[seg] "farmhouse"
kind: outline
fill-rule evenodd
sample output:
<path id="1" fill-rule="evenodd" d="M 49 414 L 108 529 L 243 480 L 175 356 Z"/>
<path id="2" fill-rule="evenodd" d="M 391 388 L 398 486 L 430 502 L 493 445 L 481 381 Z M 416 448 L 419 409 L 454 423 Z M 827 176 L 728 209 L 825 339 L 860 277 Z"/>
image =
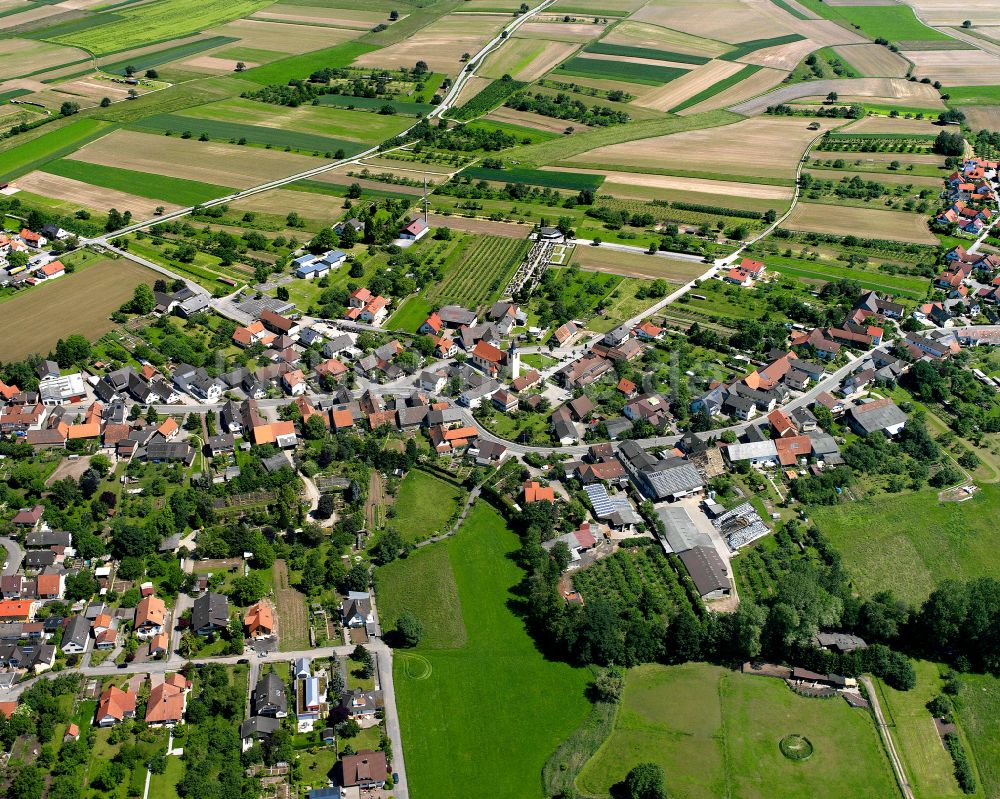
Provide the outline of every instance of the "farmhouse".
<path id="1" fill-rule="evenodd" d="M 679 557 L 686 567 L 699 594 L 705 599 L 712 599 L 727 596 L 732 592 L 732 584 L 726 565 L 714 547 L 710 546 L 697 546 L 680 553 Z"/>
<path id="2" fill-rule="evenodd" d="M 907 415 L 889 398 L 884 398 L 852 407 L 847 414 L 848 423 L 852 430 L 859 435 L 866 436 L 876 432 L 881 432 L 887 436 L 893 436 L 897 434 L 904 428 L 907 421 Z"/>
<path id="3" fill-rule="evenodd" d="M 145 722 L 151 726 L 169 726 L 182 722 L 186 706 L 186 701 L 191 684 L 182 674 L 176 673 L 166 678 L 161 684 L 155 686 L 151 689 L 147 703 Z"/>

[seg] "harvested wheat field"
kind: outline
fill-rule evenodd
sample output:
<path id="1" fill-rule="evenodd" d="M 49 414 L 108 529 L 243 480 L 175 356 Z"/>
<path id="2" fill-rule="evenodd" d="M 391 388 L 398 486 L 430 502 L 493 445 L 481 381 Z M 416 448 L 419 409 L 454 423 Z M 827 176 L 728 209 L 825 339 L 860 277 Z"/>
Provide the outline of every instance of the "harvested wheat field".
<path id="1" fill-rule="evenodd" d="M 133 216 L 138 219 L 146 219 L 153 216 L 155 209 L 161 206 L 168 211 L 176 210 L 179 206 L 118 191 L 95 186 L 76 180 L 40 171 L 36 171 L 17 179 L 16 185 L 22 190 L 71 203 L 80 208 L 104 213 L 111 208 L 115 208 L 122 212 L 131 211 Z"/>
<path id="2" fill-rule="evenodd" d="M 721 60 L 713 60 L 703 65 L 694 67 L 690 71 L 661 87 L 657 87 L 651 91 L 642 93 L 633 103 L 645 107 L 665 112 L 743 69 L 743 64 Z"/>
<path id="3" fill-rule="evenodd" d="M 1000 83 L 1000 57 L 980 50 L 938 50 L 936 51 L 904 51 L 904 55 L 915 64 L 914 75 L 920 78 L 927 77 L 933 80 L 938 80 L 946 86 L 965 85 L 986 86 Z"/>
<path id="4" fill-rule="evenodd" d="M 695 105 L 678 112 L 681 116 L 685 116 L 729 107 L 734 104 L 759 95 L 772 89 L 781 83 L 788 76 L 785 71 L 762 68 L 742 81 Z"/>
<path id="5" fill-rule="evenodd" d="M 838 235 L 861 235 L 868 238 L 894 240 L 936 245 L 939 240 L 928 231 L 926 216 L 887 210 L 828 205 L 815 203 L 799 203 L 782 226 L 793 230 L 808 231 Z"/>
<path id="6" fill-rule="evenodd" d="M 298 54 L 326 48 L 360 36 L 360 31 L 350 29 L 279 23 L 250 19 L 238 19 L 205 32 L 210 35 L 236 37 L 241 41 L 231 43 L 226 47 L 233 48 L 237 47 L 271 51 L 292 54 Z"/>
<path id="7" fill-rule="evenodd" d="M 157 174 L 237 188 L 245 188 L 307 170 L 321 163 L 316 159 L 276 150 L 268 150 L 214 142 L 202 142 L 123 130 L 119 130 L 90 144 L 69 157 L 75 160 L 149 173 L 153 182 Z"/>
<path id="8" fill-rule="evenodd" d="M 768 106 L 811 97 L 823 98 L 830 92 L 837 92 L 840 96 L 840 103 L 847 103 L 846 97 L 858 97 L 907 104 L 913 106 L 931 108 L 942 106 L 939 94 L 931 85 L 918 83 L 898 78 L 864 78 L 860 79 L 839 79 L 821 80 L 783 86 L 756 98 L 731 106 L 730 110 L 745 115 L 761 114 Z"/>
<path id="9" fill-rule="evenodd" d="M 600 193 L 620 196 L 618 187 L 626 191 L 629 186 L 681 192 L 698 192 L 717 197 L 739 197 L 790 202 L 794 189 L 788 187 L 720 180 L 709 180 L 653 174 L 585 169 L 573 170 L 580 173 L 606 175 L 606 180 L 601 186 Z M 542 167 L 542 171 L 560 171 L 554 167 Z"/>
<path id="10" fill-rule="evenodd" d="M 967 123 L 971 130 L 978 131 L 985 129 L 992 131 L 1000 131 L 1000 106 L 964 106 L 960 108 L 966 115 L 967 119 Z"/>
<path id="11" fill-rule="evenodd" d="M 508 238 L 521 239 L 526 238 L 533 227 L 529 224 L 520 224 L 463 217 L 458 215 L 449 215 L 430 213 L 429 218 L 429 226 L 434 227 L 447 227 L 453 230 L 476 234 L 502 236 Z"/>
<path id="12" fill-rule="evenodd" d="M 518 30 L 518 36 L 524 38 L 531 38 L 578 43 L 587 42 L 600 36 L 604 29 L 605 25 L 580 22 L 576 23 L 552 22 L 532 22 L 524 23 Z"/>
<path id="13" fill-rule="evenodd" d="M 365 11 L 360 9 L 328 8 L 316 6 L 305 6 L 277 3 L 251 15 L 251 19 L 303 24 L 313 24 L 357 29 L 366 31 L 381 23 L 388 23 L 388 13 L 379 11 Z M 405 18 L 406 14 L 401 14 L 400 19 Z"/>
<path id="14" fill-rule="evenodd" d="M 590 130 L 589 126 L 545 116 L 529 112 L 522 112 L 502 106 L 487 115 L 486 120 L 510 123 L 548 132 L 562 134 L 568 125 L 572 125 L 575 131 Z"/>
<path id="15" fill-rule="evenodd" d="M 27 75 L 86 58 L 86 52 L 74 48 L 27 39 L 6 39 L 0 49 L 0 81 L 23 75 Z M 0 17 L 0 23 L 5 18 Z"/>
<path id="16" fill-rule="evenodd" d="M 206 55 L 202 55 L 186 61 L 182 62 L 182 66 L 197 72 L 203 72 L 215 74 L 226 74 L 234 72 L 238 61 L 234 59 L 229 59 Z M 258 66 L 258 62 L 244 61 L 245 68 L 249 69 L 253 67 Z"/>
<path id="17" fill-rule="evenodd" d="M 787 21 L 796 21 L 793 17 L 771 3 L 772 13 L 764 6 L 752 7 L 750 3 L 739 0 L 711 0 L 701 3 L 692 3 L 687 0 L 659 0 L 644 7 L 633 15 L 632 19 L 682 31 L 697 36 L 735 44 L 740 42 L 777 37 L 795 32 Z"/>
<path id="18" fill-rule="evenodd" d="M 572 263 L 585 270 L 604 272 L 626 276 L 656 279 L 664 279 L 671 283 L 682 285 L 704 273 L 708 268 L 707 264 L 655 255 L 648 255 L 617 250 L 604 247 L 578 246 L 574 249 Z"/>
<path id="19" fill-rule="evenodd" d="M 0 17 L 0 30 L 12 28 L 67 13 L 66 11 L 54 5 L 37 5 L 25 4 L 28 8 L 28 10 Z"/>
<path id="20" fill-rule="evenodd" d="M 453 14 L 439 19 L 403 41 L 361 56 L 354 62 L 361 66 L 382 67 L 390 69 L 402 67 L 411 68 L 416 61 L 424 60 L 432 71 L 454 74 L 461 68 L 461 58 L 464 53 L 476 53 L 509 21 L 508 17 L 494 14 L 479 13 L 466 15 Z"/>
<path id="21" fill-rule="evenodd" d="M 132 296 L 135 286 L 141 283 L 152 285 L 156 274 L 126 259 L 101 261 L 57 280 L 20 293 L 2 303 L 6 334 L 0 341 L 0 361 L 8 362 L 21 359 L 32 353 L 45 354 L 52 350 L 59 339 L 78 332 L 91 340 L 95 340 L 114 327 L 108 316 Z M 40 319 L 47 320 L 44 325 L 37 324 Z"/>
<path id="22" fill-rule="evenodd" d="M 902 117 L 895 118 L 873 114 L 857 121 L 842 130 L 845 133 L 859 133 L 916 134 L 935 135 L 942 129 L 930 119 L 906 119 Z"/>
<path id="23" fill-rule="evenodd" d="M 507 74 L 517 80 L 529 82 L 538 79 L 574 53 L 579 48 L 575 43 L 514 37 L 506 45 L 487 57 L 479 73 L 486 77 L 499 78 Z"/>
<path id="24" fill-rule="evenodd" d="M 717 57 L 732 49 L 731 45 L 651 24 L 627 20 L 614 27 L 610 33 L 602 39 L 602 43 L 637 46 L 709 57 Z"/>
<path id="25" fill-rule="evenodd" d="M 939 189 L 942 181 L 937 177 L 921 176 L 915 176 L 905 171 L 891 172 L 886 172 L 875 174 L 871 172 L 854 172 L 845 170 L 817 169 L 806 170 L 817 179 L 837 181 L 847 178 L 859 177 L 864 180 L 894 185 L 909 185 Z"/>
<path id="26" fill-rule="evenodd" d="M 274 189 L 231 202 L 230 207 L 237 210 L 277 215 L 283 218 L 293 210 L 305 219 L 333 218 L 342 212 L 343 198 L 311 192 L 300 191 L 288 189 Z"/>
<path id="27" fill-rule="evenodd" d="M 757 65 L 790 72 L 807 56 L 818 48 L 817 44 L 808 38 L 797 41 L 755 51 L 739 59 L 743 63 Z"/>
<path id="28" fill-rule="evenodd" d="M 332 170 L 314 176 L 310 180 L 341 186 L 349 186 L 354 183 L 360 184 L 361 188 L 376 191 L 389 191 L 416 196 L 421 195 L 423 190 L 421 186 L 398 186 L 374 180 L 350 176 L 343 172 Z M 374 173 L 389 171 L 380 168 L 370 170 Z M 443 182 L 446 177 L 440 176 L 436 182 Z M 410 173 L 407 177 L 416 177 Z"/>
<path id="29" fill-rule="evenodd" d="M 800 158 L 817 132 L 808 129 L 808 121 L 795 118 L 768 117 L 743 121 L 722 127 L 690 131 L 602 147 L 574 156 L 565 163 L 601 169 L 605 164 L 611 169 L 621 166 L 652 170 L 713 172 L 723 176 L 730 174 L 769 178 L 793 178 Z M 834 120 L 822 120 L 820 130 L 828 130 L 838 123 Z"/>
<path id="30" fill-rule="evenodd" d="M 854 44 L 834 47 L 835 53 L 842 58 L 864 77 L 905 77 L 909 67 L 908 62 L 897 53 L 892 52 L 886 47 L 874 44 Z"/>
<path id="31" fill-rule="evenodd" d="M 645 0 L 558 0 L 549 10 L 557 12 L 595 14 L 605 14 L 619 16 L 624 16 L 645 5 Z"/>
<path id="32" fill-rule="evenodd" d="M 966 19 L 972 19 L 976 25 L 1000 25 L 1000 5 L 994 0 L 906 0 L 906 4 L 911 6 L 919 17 L 927 24 L 934 26 L 947 25 L 959 26 Z"/>

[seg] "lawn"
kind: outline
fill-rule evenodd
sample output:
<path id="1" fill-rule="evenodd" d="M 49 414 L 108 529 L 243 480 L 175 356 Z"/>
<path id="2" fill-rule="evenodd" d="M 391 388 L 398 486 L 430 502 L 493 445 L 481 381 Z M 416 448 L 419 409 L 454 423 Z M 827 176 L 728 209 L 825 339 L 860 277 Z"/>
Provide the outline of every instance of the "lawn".
<path id="1" fill-rule="evenodd" d="M 0 153 L 0 180 L 22 175 L 39 167 L 49 161 L 66 155 L 99 136 L 110 127 L 109 123 L 91 119 L 81 119 L 64 126 Z"/>
<path id="2" fill-rule="evenodd" d="M 524 574 L 509 557 L 518 547 L 517 539 L 491 507 L 479 502 L 457 536 L 433 547 L 445 547 L 458 590 L 469 641 L 461 648 L 442 651 L 425 647 L 398 653 L 395 659 L 395 685 L 412 796 L 480 796 L 486 791 L 494 799 L 528 799 L 541 796 L 540 770 L 549 754 L 584 721 L 590 707 L 585 695 L 589 672 L 545 660 L 508 606 L 512 590 Z M 389 600 L 396 589 L 411 594 L 413 585 L 401 579 L 397 588 L 388 590 Z"/>
<path id="3" fill-rule="evenodd" d="M 940 581 L 951 578 L 967 580 L 983 576 L 1000 577 L 1000 564 L 996 557 L 996 532 L 995 509 L 1000 506 L 1000 485 L 983 484 L 973 499 L 960 503 L 938 503 L 936 490 L 931 489 L 892 496 L 879 496 L 877 501 L 862 501 L 812 509 L 813 521 L 843 556 L 844 563 L 858 592 L 865 598 L 878 591 L 891 589 L 897 597 L 915 604 L 922 602 Z"/>
<path id="4" fill-rule="evenodd" d="M 112 15 L 107 23 L 57 36 L 54 41 L 84 49 L 95 55 L 110 54 L 149 44 L 177 39 L 192 33 L 214 27 L 228 21 L 249 15 L 270 4 L 270 0 L 228 0 L 224 3 L 206 3 L 199 0 L 158 0 L 133 9 L 126 7 Z"/>
<path id="5" fill-rule="evenodd" d="M 799 697 L 780 680 L 739 674 L 705 664 L 692 663 L 673 667 L 647 665 L 630 670 L 612 735 L 584 768 L 577 782 L 582 792 L 590 796 L 608 796 L 610 787 L 622 780 L 632 767 L 641 762 L 657 762 L 664 768 L 668 794 L 679 799 L 713 799 L 724 796 L 746 799 L 893 797 L 898 793 L 870 714 L 851 708 L 839 698 L 826 701 Z M 794 733 L 808 737 L 816 751 L 807 762 L 794 762 L 783 757 L 778 745 L 783 736 Z"/>
<path id="6" fill-rule="evenodd" d="M 989 675 L 976 675 L 968 674 L 960 676 L 962 688 L 959 700 L 959 718 L 976 761 L 984 795 L 988 797 L 1000 796 L 1000 678 Z"/>
<path id="7" fill-rule="evenodd" d="M 390 329 L 412 333 L 416 333 L 431 312 L 433 305 L 419 296 L 412 296 L 406 300 L 390 318 L 386 326 Z"/>
<path id="8" fill-rule="evenodd" d="M 166 758 L 166 771 L 162 774 L 153 774 L 151 778 L 148 799 L 180 799 L 175 787 L 184 774 L 184 764 L 180 756 L 171 756 Z"/>
<path id="9" fill-rule="evenodd" d="M 46 165 L 43 171 L 84 182 L 89 184 L 184 206 L 193 205 L 233 193 L 233 188 L 180 178 L 156 175 L 138 171 L 74 160 L 59 160 Z"/>
<path id="10" fill-rule="evenodd" d="M 447 482 L 419 469 L 411 469 L 400 484 L 399 492 L 395 503 L 396 515 L 389 523 L 398 530 L 405 540 L 414 542 L 425 539 L 442 532 L 455 513 L 464 494 L 463 490 Z"/>

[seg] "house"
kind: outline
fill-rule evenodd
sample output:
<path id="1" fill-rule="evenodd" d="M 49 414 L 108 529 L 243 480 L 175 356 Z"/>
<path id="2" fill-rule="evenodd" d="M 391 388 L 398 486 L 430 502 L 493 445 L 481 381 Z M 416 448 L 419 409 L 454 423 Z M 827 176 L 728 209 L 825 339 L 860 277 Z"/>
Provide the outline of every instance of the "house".
<path id="1" fill-rule="evenodd" d="M 229 608 L 227 596 L 211 592 L 207 592 L 198 597 L 194 602 L 191 619 L 191 629 L 200 636 L 209 635 L 229 628 Z"/>
<path id="2" fill-rule="evenodd" d="M 60 649 L 67 654 L 83 654 L 87 649 L 90 638 L 90 624 L 84 616 L 78 615 L 70 618 L 65 626 Z"/>
<path id="3" fill-rule="evenodd" d="M 781 410 L 776 409 L 766 417 L 771 427 L 774 437 L 780 438 L 788 436 L 793 436 L 797 433 L 797 429 L 792 419 Z"/>
<path id="4" fill-rule="evenodd" d="M 764 440 L 745 443 L 738 443 L 730 444 L 724 448 L 724 454 L 731 463 L 748 462 L 752 466 L 774 465 L 778 463 L 778 455 L 775 442 L 771 440 Z"/>
<path id="5" fill-rule="evenodd" d="M 551 539 L 542 543 L 542 547 L 547 551 L 551 551 L 557 543 L 565 543 L 570 552 L 572 562 L 580 561 L 582 554 L 596 548 L 598 540 L 594 533 L 598 531 L 598 526 L 584 523 L 575 531 Z"/>
<path id="6" fill-rule="evenodd" d="M 628 440 L 622 443 L 617 452 L 618 458 L 634 483 L 645 496 L 654 501 L 671 501 L 700 493 L 706 484 L 693 464 L 684 458 L 670 456 L 662 459 L 648 454 L 636 441 Z"/>
<path id="7" fill-rule="evenodd" d="M 41 505 L 36 505 L 30 508 L 21 508 L 12 520 L 13 526 L 31 529 L 35 529 L 39 523 L 45 510 L 45 506 Z"/>
<path id="8" fill-rule="evenodd" d="M 341 602 L 341 610 L 342 622 L 345 627 L 353 628 L 366 626 L 375 622 L 370 595 L 366 592 L 349 592 L 348 597 Z"/>
<path id="9" fill-rule="evenodd" d="M 525 505 L 543 501 L 554 503 L 555 499 L 554 489 L 550 486 L 543 486 L 536 481 L 526 481 L 523 486 L 524 500 Z"/>
<path id="10" fill-rule="evenodd" d="M 559 345 L 564 346 L 576 336 L 579 331 L 579 327 L 572 321 L 569 321 L 557 328 L 553 335 Z"/>
<path id="11" fill-rule="evenodd" d="M 444 328 L 444 322 L 436 311 L 433 311 L 421 325 L 417 332 L 420 334 L 439 336 Z"/>
<path id="12" fill-rule="evenodd" d="M 897 435 L 904 427 L 907 421 L 907 415 L 889 398 L 883 398 L 874 401 L 852 407 L 847 414 L 848 424 L 854 432 L 861 436 L 866 436 L 876 432 L 880 432 L 889 437 Z"/>
<path id="13" fill-rule="evenodd" d="M 467 450 L 467 454 L 474 460 L 477 466 L 487 467 L 490 466 L 498 466 L 507 456 L 507 449 L 505 445 L 495 442 L 480 440 Z"/>
<path id="14" fill-rule="evenodd" d="M 153 595 L 150 595 L 142 598 L 136 607 L 134 620 L 136 636 L 142 639 L 148 639 L 164 631 L 164 626 L 166 614 L 166 607 L 163 600 Z"/>
<path id="15" fill-rule="evenodd" d="M 243 622 L 247 637 L 254 638 L 270 636 L 273 632 L 274 628 L 273 612 L 269 604 L 259 601 L 247 609 Z"/>
<path id="16" fill-rule="evenodd" d="M 19 237 L 22 242 L 32 248 L 39 249 L 45 247 L 48 242 L 48 239 L 39 233 L 36 233 L 24 227 L 20 232 Z"/>
<path id="17" fill-rule="evenodd" d="M 253 691 L 252 701 L 253 715 L 277 719 L 285 718 L 288 714 L 288 699 L 286 687 L 282 679 L 271 669 L 266 674 L 262 674 Z"/>
<path id="18" fill-rule="evenodd" d="M 65 273 L 65 267 L 60 260 L 56 260 L 46 264 L 39 269 L 36 274 L 42 275 L 45 279 L 54 279 L 63 276 Z"/>
<path id="19" fill-rule="evenodd" d="M 39 600 L 57 600 L 62 599 L 65 588 L 65 575 L 61 573 L 56 574 L 50 573 L 44 573 L 38 575 L 36 579 L 36 595 Z"/>
<path id="20" fill-rule="evenodd" d="M 151 658 L 163 657 L 168 653 L 170 645 L 170 637 L 168 632 L 164 631 L 149 639 L 149 648 L 148 653 Z"/>
<path id="21" fill-rule="evenodd" d="M 32 616 L 34 607 L 34 602 L 26 599 L 12 599 L 0 601 L 0 622 L 29 622 Z"/>
<path id="22" fill-rule="evenodd" d="M 596 382 L 612 369 L 612 361 L 594 354 L 583 357 L 563 367 L 556 373 L 556 377 L 566 389 L 584 388 Z"/>
<path id="23" fill-rule="evenodd" d="M 343 756 L 339 766 L 341 787 L 356 787 L 364 789 L 382 788 L 390 774 L 385 753 L 381 751 L 362 750 L 356 754 Z"/>
<path id="24" fill-rule="evenodd" d="M 55 375 L 42 379 L 39 386 L 39 397 L 43 405 L 48 407 L 79 403 L 84 401 L 86 397 L 86 390 L 82 374 L 76 373 L 63 376 L 57 373 Z"/>
<path id="25" fill-rule="evenodd" d="M 259 343 L 264 346 L 268 346 L 275 338 L 276 335 L 266 330 L 262 321 L 259 319 L 244 327 L 237 327 L 232 336 L 232 340 L 235 345 L 241 348 L 245 348 Z"/>
<path id="26" fill-rule="evenodd" d="M 607 332 L 602 339 L 602 343 L 608 347 L 615 347 L 619 346 L 630 338 L 632 334 L 632 330 L 627 324 L 623 324 Z"/>
<path id="27" fill-rule="evenodd" d="M 812 443 L 810 437 L 803 435 L 793 435 L 773 441 L 779 462 L 783 466 L 794 466 L 800 459 L 808 457 L 812 451 Z"/>
<path id="28" fill-rule="evenodd" d="M 170 726 L 182 722 L 186 706 L 187 696 L 190 690 L 191 684 L 183 675 L 176 673 L 166 678 L 163 682 L 151 689 L 147 703 L 145 721 L 149 726 Z"/>
<path id="29" fill-rule="evenodd" d="M 839 652 L 843 654 L 854 651 L 867 648 L 867 644 L 863 638 L 852 634 L 836 632 L 820 632 L 813 636 L 812 641 L 815 646 Z"/>
<path id="30" fill-rule="evenodd" d="M 492 404 L 500 411 L 506 413 L 512 413 L 518 409 L 519 403 L 517 396 L 511 392 L 504 389 L 498 389 L 491 397 Z"/>
<path id="31" fill-rule="evenodd" d="M 384 708 L 383 696 L 381 691 L 365 691 L 360 688 L 356 688 L 343 694 L 340 705 L 340 711 L 349 718 L 356 719 L 375 719 L 379 711 Z"/>
<path id="32" fill-rule="evenodd" d="M 262 322 L 263 326 L 276 335 L 285 335 L 293 337 L 299 333 L 300 327 L 299 323 L 274 312 L 268 309 L 263 309 L 259 315 L 259 321 Z"/>
<path id="33" fill-rule="evenodd" d="M 424 218 L 418 217 L 405 226 L 399 233 L 399 238 L 408 241 L 417 241 L 428 233 L 429 229 L 428 225 Z"/>
<path id="34" fill-rule="evenodd" d="M 95 716 L 95 723 L 101 727 L 109 727 L 135 717 L 137 696 L 130 690 L 123 690 L 113 685 L 109 685 L 101 694 Z"/>
<path id="35" fill-rule="evenodd" d="M 447 382 L 445 375 L 439 372 L 432 372 L 425 370 L 420 373 L 415 384 L 420 390 L 428 392 L 432 394 L 440 394 Z"/>
<path id="36" fill-rule="evenodd" d="M 282 386 L 286 392 L 292 396 L 300 396 L 304 394 L 307 388 L 306 378 L 301 369 L 295 369 L 281 376 Z"/>

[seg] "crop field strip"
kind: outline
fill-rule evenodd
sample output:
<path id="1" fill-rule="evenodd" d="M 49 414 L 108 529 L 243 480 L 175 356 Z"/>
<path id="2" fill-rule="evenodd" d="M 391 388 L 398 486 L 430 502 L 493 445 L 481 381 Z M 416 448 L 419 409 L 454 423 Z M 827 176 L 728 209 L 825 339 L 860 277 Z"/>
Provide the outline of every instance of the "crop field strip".
<path id="1" fill-rule="evenodd" d="M 764 39 L 752 40 L 740 43 L 732 50 L 719 57 L 725 60 L 737 60 L 759 50 L 796 42 L 804 40 L 806 37 L 796 33 Z"/>
<path id="2" fill-rule="evenodd" d="M 605 43 L 601 42 L 585 47 L 583 52 L 596 54 L 617 56 L 642 58 L 697 65 L 707 64 L 711 59 L 707 57 L 685 53 L 668 51 L 646 47 Z"/>
<path id="3" fill-rule="evenodd" d="M 472 307 L 484 304 L 501 290 L 526 253 L 529 245 L 526 240 L 489 235 L 463 241 L 460 245 L 461 253 L 459 262 L 447 272 L 445 278 L 425 294 L 425 299 L 434 302 L 452 302 Z"/>
<path id="4" fill-rule="evenodd" d="M 0 153 L 0 179 L 8 179 L 22 175 L 40 167 L 52 160 L 60 158 L 73 152 L 88 143 L 109 132 L 112 128 L 110 123 L 89 119 L 79 119 Z"/>
<path id="5" fill-rule="evenodd" d="M 161 200 L 183 206 L 194 205 L 233 193 L 234 188 L 160 175 L 73 160 L 58 160 L 45 165 L 41 171 L 146 198 Z"/>
<path id="6" fill-rule="evenodd" d="M 352 140 L 317 135 L 296 130 L 245 124 L 176 114 L 162 114 L 141 119 L 131 125 L 132 129 L 162 133 L 169 131 L 179 134 L 186 131 L 196 135 L 204 134 L 211 138 L 237 142 L 244 137 L 248 143 L 278 147 L 290 147 L 295 150 L 314 152 L 334 152 L 342 148 L 349 157 L 367 149 L 365 145 Z"/>
<path id="7" fill-rule="evenodd" d="M 864 289 L 884 292 L 905 297 L 912 300 L 920 300 L 926 296 L 926 281 L 921 279 L 862 270 L 819 261 L 815 262 L 777 256 L 768 256 L 767 261 L 775 271 L 795 277 L 828 282 L 833 282 L 844 279 L 858 282 Z"/>
<path id="8" fill-rule="evenodd" d="M 305 79 L 314 71 L 328 67 L 335 68 L 346 66 L 360 56 L 378 49 L 376 45 L 350 41 L 323 49 L 283 58 L 268 64 L 250 69 L 240 75 L 241 79 L 264 85 L 287 83 L 291 79 Z"/>
<path id="9" fill-rule="evenodd" d="M 740 83 L 763 68 L 757 65 L 748 65 L 736 73 L 719 81 L 668 110 L 672 113 L 678 113 L 711 98 Z"/>
<path id="10" fill-rule="evenodd" d="M 497 169 L 473 166 L 462 170 L 459 174 L 463 177 L 468 177 L 474 180 L 484 180 L 508 183 L 534 185 L 544 187 L 573 190 L 598 189 L 603 181 L 603 176 L 599 175 L 565 171 L 547 171 L 523 168 Z"/>
<path id="11" fill-rule="evenodd" d="M 357 97 L 349 95 L 333 94 L 325 94 L 317 98 L 318 105 L 345 108 L 353 108 L 367 110 L 378 110 L 390 105 L 399 114 L 404 114 L 416 116 L 425 116 L 435 108 L 432 104 L 397 100 L 393 99 Z"/>
<path id="12" fill-rule="evenodd" d="M 137 71 L 142 71 L 193 55 L 238 41 L 236 37 L 224 36 L 214 36 L 183 44 L 113 62 L 100 64 L 101 71 L 124 76 L 126 67 L 133 66 Z"/>
<path id="13" fill-rule="evenodd" d="M 578 56 L 561 63 L 552 75 L 570 75 L 623 81 L 625 82 L 658 86 L 669 82 L 686 73 L 685 69 L 624 61 L 614 61 Z"/>

